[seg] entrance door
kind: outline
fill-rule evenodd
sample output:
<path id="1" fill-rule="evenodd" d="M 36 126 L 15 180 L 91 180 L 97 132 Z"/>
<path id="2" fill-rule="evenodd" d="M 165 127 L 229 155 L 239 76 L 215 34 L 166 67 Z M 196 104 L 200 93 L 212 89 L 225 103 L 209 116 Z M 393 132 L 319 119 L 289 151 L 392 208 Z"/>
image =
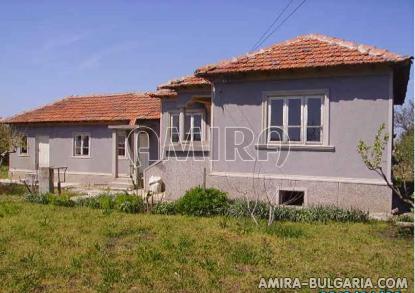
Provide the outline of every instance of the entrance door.
<path id="1" fill-rule="evenodd" d="M 37 146 L 38 152 L 37 158 L 38 156 L 38 166 L 39 168 L 44 167 L 49 167 L 50 165 L 50 159 L 49 161 L 50 156 L 49 141 L 49 137 L 47 136 L 40 136 L 36 139 L 38 140 Z"/>
<path id="2" fill-rule="evenodd" d="M 140 131 L 138 137 L 138 153 L 140 164 L 140 169 L 141 171 L 145 168 L 149 166 L 149 161 L 150 157 L 149 150 L 149 136 L 147 132 L 145 131 Z"/>

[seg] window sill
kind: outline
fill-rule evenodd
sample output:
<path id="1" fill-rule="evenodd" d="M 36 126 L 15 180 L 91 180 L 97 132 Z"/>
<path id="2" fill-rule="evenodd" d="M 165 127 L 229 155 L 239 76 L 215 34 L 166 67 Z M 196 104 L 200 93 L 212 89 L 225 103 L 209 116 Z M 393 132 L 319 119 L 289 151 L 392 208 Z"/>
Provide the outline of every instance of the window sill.
<path id="1" fill-rule="evenodd" d="M 73 156 L 72 154 L 72 158 L 77 159 L 89 159 L 92 157 L 90 156 Z"/>
<path id="2" fill-rule="evenodd" d="M 181 143 L 173 143 L 166 145 L 165 146 L 165 150 L 168 151 L 208 151 L 210 150 L 209 143 L 207 142 L 185 142 Z"/>
<path id="3" fill-rule="evenodd" d="M 29 154 L 18 154 L 18 157 L 29 157 Z"/>
<path id="4" fill-rule="evenodd" d="M 277 149 L 281 150 L 302 151 L 309 151 L 328 152 L 334 152 L 335 150 L 335 146 L 329 145 L 313 145 L 293 144 L 289 145 L 285 144 L 257 144 L 256 143 L 255 148 L 259 150 L 277 150 Z"/>

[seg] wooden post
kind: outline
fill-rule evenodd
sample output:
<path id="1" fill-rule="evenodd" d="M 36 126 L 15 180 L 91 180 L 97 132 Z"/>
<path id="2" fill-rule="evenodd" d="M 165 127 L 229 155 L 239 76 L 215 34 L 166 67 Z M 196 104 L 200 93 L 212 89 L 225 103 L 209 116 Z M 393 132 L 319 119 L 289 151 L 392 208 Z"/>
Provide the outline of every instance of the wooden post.
<path id="1" fill-rule="evenodd" d="M 118 176 L 118 164 L 117 145 L 117 131 L 114 129 L 112 133 L 112 176 L 115 178 L 119 177 Z"/>
<path id="2" fill-rule="evenodd" d="M 53 168 L 44 167 L 40 167 L 42 168 L 39 168 L 39 179 L 38 177 L 39 185 L 39 193 L 53 193 L 54 191 L 54 172 Z"/>

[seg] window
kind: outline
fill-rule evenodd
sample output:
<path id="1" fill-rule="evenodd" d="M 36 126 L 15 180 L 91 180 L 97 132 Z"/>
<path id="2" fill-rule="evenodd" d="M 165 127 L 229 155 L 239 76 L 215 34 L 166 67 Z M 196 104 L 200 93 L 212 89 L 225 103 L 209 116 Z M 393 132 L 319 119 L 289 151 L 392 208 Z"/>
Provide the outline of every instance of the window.
<path id="1" fill-rule="evenodd" d="M 119 157 L 125 157 L 126 155 L 126 138 L 127 136 L 125 132 L 118 132 L 117 135 L 117 153 Z"/>
<path id="2" fill-rule="evenodd" d="M 179 113 L 170 113 L 170 124 L 169 128 L 170 136 L 170 140 L 172 143 L 176 143 L 180 142 L 180 132 L 183 132 L 184 141 L 189 142 L 201 142 L 203 139 L 203 113 L 199 112 L 188 112 L 184 114 L 184 128 L 180 130 L 180 117 Z"/>
<path id="3" fill-rule="evenodd" d="M 291 96 L 287 97 L 270 97 L 268 104 L 268 142 L 279 142 L 299 144 L 321 144 L 323 135 L 322 115 L 323 101 L 324 100 L 322 96 Z"/>
<path id="4" fill-rule="evenodd" d="M 172 143 L 176 143 L 179 142 L 180 138 L 179 133 L 179 114 L 177 113 L 175 113 L 170 115 L 170 139 Z"/>
<path id="5" fill-rule="evenodd" d="M 90 136 L 86 134 L 78 134 L 74 136 L 74 146 L 73 155 L 76 156 L 89 156 L 90 152 Z"/>
<path id="6" fill-rule="evenodd" d="M 304 203 L 304 191 L 296 191 L 280 190 L 279 193 L 279 203 L 282 205 L 287 205 L 302 206 Z"/>
<path id="7" fill-rule="evenodd" d="M 202 139 L 202 114 L 200 113 L 186 113 L 185 118 L 184 125 L 185 141 L 201 141 Z"/>
<path id="8" fill-rule="evenodd" d="M 19 150 L 19 154 L 22 155 L 28 155 L 28 140 L 27 136 L 22 136 L 21 138 Z"/>

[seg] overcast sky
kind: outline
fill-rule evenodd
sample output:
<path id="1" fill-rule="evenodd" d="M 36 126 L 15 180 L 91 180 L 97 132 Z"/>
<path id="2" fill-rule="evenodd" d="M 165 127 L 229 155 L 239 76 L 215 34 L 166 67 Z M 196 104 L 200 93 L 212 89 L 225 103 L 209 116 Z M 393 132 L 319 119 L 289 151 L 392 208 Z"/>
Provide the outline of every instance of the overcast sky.
<path id="1" fill-rule="evenodd" d="M 154 90 L 157 85 L 180 76 L 190 74 L 199 66 L 247 53 L 275 18 L 291 0 L 265 1 L 75 1 L 0 1 L 0 117 L 11 115 L 55 100 L 70 95 Z M 267 46 L 305 33 L 321 33 L 375 46 L 406 55 L 413 55 L 413 0 L 350 0 L 344 1 L 322 0 L 307 0 L 262 46 Z M 282 20 L 303 1 L 293 0 Z M 411 80 L 407 96 L 413 99 L 413 81 Z"/>

